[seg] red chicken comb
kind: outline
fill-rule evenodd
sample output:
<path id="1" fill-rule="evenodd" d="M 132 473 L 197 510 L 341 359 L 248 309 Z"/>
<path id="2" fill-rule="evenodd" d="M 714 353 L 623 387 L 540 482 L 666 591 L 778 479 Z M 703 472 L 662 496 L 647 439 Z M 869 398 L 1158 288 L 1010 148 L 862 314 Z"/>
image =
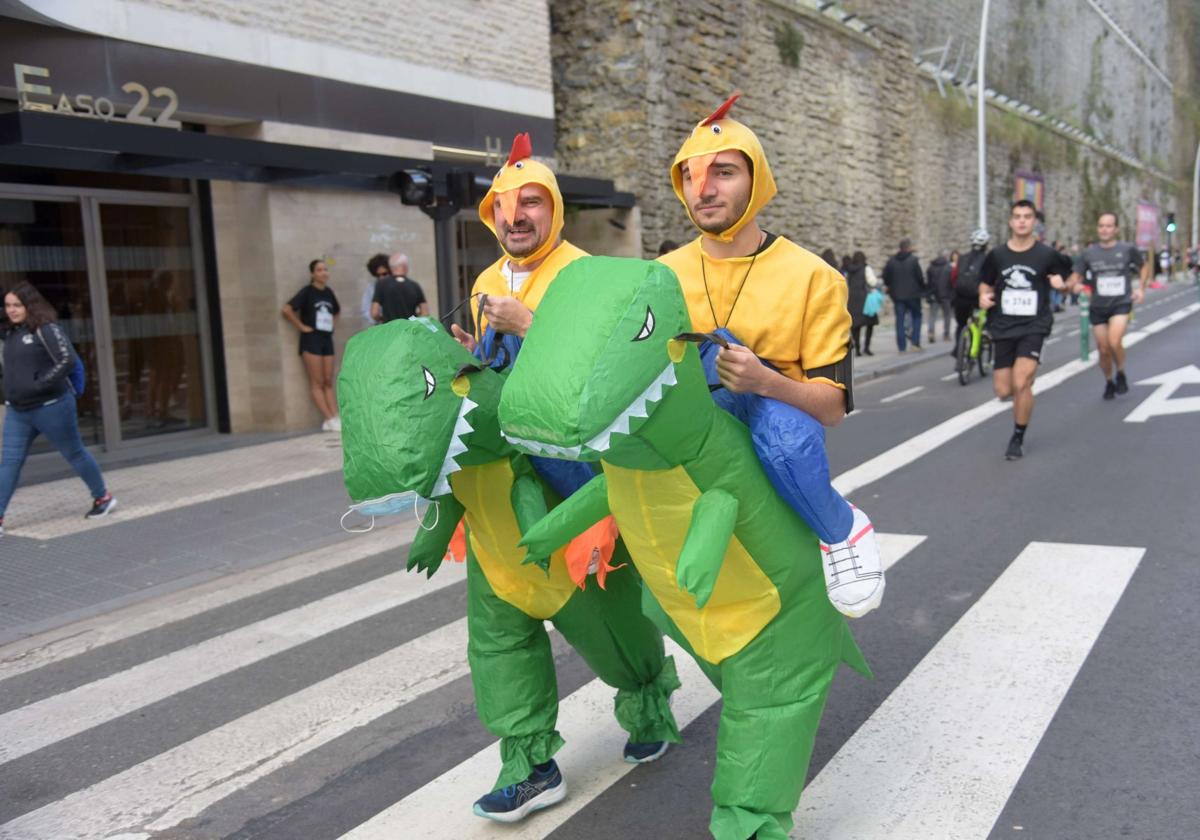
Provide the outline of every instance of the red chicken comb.
<path id="1" fill-rule="evenodd" d="M 700 125 L 707 125 L 725 118 L 728 112 L 736 101 L 742 94 L 740 91 L 736 91 L 709 116 L 702 121 Z"/>
<path id="2" fill-rule="evenodd" d="M 524 132 L 516 135 L 513 142 L 507 165 L 511 165 L 521 160 L 528 158 L 532 156 L 532 146 L 530 136 L 528 132 Z"/>

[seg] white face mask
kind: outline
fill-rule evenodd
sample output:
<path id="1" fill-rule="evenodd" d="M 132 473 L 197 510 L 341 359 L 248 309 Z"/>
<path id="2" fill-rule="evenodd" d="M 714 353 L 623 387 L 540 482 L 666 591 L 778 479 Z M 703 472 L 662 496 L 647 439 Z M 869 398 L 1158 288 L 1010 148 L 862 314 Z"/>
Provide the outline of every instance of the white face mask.
<path id="1" fill-rule="evenodd" d="M 387 495 L 376 499 L 368 500 L 350 505 L 347 511 L 342 515 L 340 525 L 347 533 L 367 533 L 374 529 L 376 517 L 395 515 L 402 513 L 411 506 L 420 527 L 425 530 L 431 530 L 437 526 L 440 513 L 439 502 L 428 502 L 425 512 L 432 506 L 434 510 L 434 522 L 427 527 L 424 522 L 425 514 L 418 512 L 418 502 L 421 498 L 409 492 L 402 492 Z M 370 523 L 364 528 L 348 528 L 345 524 L 345 520 L 352 512 L 371 519 Z"/>

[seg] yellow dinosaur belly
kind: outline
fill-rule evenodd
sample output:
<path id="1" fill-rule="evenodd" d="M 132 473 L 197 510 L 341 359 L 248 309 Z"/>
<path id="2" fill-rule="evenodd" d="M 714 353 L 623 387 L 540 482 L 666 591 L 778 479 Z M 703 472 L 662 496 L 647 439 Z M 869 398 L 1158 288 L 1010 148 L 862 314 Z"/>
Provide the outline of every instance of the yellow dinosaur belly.
<path id="1" fill-rule="evenodd" d="M 622 536 L 643 581 L 691 645 L 697 655 L 714 664 L 740 651 L 780 611 L 780 597 L 773 583 L 754 561 L 736 536 L 731 539 L 712 596 L 703 609 L 697 609 L 693 597 L 676 585 L 676 568 L 691 519 L 693 505 L 702 493 L 682 467 L 656 471 L 629 470 L 604 462 L 610 507 L 616 518 Z"/>
<path id="2" fill-rule="evenodd" d="M 533 618 L 546 619 L 558 613 L 577 588 L 568 575 L 563 550 L 551 555 L 549 576 L 538 565 L 522 563 L 527 552 L 517 544 L 522 535 L 510 502 L 514 475 L 507 458 L 483 465 L 466 467 L 450 476 L 453 493 L 466 510 L 465 516 L 472 550 L 490 586 L 497 596 Z"/>

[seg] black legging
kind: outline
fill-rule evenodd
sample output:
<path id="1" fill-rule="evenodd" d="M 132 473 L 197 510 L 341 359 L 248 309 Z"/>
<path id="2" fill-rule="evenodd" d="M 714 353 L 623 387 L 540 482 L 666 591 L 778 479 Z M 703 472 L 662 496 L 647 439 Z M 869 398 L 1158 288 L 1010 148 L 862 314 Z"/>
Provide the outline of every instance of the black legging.
<path id="1" fill-rule="evenodd" d="M 864 325 L 860 325 L 852 327 L 852 342 L 856 353 L 869 352 L 869 350 L 874 328 L 873 324 L 868 323 Z M 865 326 L 866 333 L 865 336 L 865 345 L 860 343 L 860 330 Z"/>
<path id="2" fill-rule="evenodd" d="M 959 297 L 955 297 L 953 301 L 953 308 L 956 325 L 954 341 L 955 352 L 957 352 L 958 343 L 962 332 L 978 304 L 976 300 L 969 298 Z"/>

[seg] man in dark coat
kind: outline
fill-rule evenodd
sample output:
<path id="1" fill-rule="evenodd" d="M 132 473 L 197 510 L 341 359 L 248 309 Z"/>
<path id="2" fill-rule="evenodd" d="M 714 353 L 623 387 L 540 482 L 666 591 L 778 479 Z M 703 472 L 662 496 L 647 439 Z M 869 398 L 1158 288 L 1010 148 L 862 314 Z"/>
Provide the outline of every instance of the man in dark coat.
<path id="1" fill-rule="evenodd" d="M 922 313 L 922 300 L 926 292 L 926 282 L 918 260 L 912 249 L 912 241 L 906 237 L 899 244 L 899 251 L 888 260 L 883 271 L 883 282 L 885 291 L 891 298 L 895 307 L 896 336 L 899 352 L 906 352 L 907 339 L 911 339 L 913 350 L 922 351 L 920 344 Z"/>

